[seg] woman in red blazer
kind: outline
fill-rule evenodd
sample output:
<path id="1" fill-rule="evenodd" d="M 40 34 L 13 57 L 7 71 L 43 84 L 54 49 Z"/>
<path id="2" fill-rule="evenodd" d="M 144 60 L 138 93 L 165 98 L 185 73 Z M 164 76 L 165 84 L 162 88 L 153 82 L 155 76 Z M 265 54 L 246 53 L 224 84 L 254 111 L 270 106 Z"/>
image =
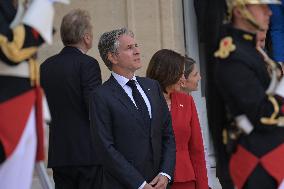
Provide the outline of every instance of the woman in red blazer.
<path id="1" fill-rule="evenodd" d="M 196 108 L 192 97 L 186 94 L 179 92 L 181 89 L 181 85 L 185 83 L 184 68 L 185 70 L 185 57 L 171 50 L 163 49 L 155 53 L 151 59 L 146 73 L 147 77 L 157 80 L 160 84 L 172 116 L 172 124 L 174 131 L 176 143 L 176 163 L 174 181 L 171 189 L 208 189 L 208 182 L 205 161 L 204 154 L 204 150 L 200 126 L 199 123 Z"/>
<path id="2" fill-rule="evenodd" d="M 197 91 L 198 89 L 198 84 L 201 78 L 201 77 L 198 70 L 194 60 L 193 59 L 189 57 L 185 57 L 184 73 L 185 81 L 184 79 L 181 85 L 181 91 L 185 92 L 187 94 L 191 94 L 192 91 Z"/>

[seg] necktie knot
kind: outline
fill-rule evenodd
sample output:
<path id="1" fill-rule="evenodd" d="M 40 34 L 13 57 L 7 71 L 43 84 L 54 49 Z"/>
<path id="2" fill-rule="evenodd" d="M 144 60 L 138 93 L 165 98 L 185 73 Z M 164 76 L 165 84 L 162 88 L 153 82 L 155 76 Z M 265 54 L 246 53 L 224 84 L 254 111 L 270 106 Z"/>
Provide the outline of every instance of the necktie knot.
<path id="1" fill-rule="evenodd" d="M 135 80 L 130 80 L 125 84 L 128 85 L 133 91 L 133 89 L 137 88 L 135 82 Z"/>

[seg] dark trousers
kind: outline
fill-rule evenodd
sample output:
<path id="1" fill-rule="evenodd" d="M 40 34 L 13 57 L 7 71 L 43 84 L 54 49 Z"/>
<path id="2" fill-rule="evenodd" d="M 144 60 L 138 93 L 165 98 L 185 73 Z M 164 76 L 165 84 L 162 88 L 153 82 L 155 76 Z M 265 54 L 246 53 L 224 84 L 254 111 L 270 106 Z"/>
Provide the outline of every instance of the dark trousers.
<path id="1" fill-rule="evenodd" d="M 3 161 L 4 163 L 5 158 L 6 159 L 5 155 L 4 148 L 1 142 L 0 143 L 0 166 Z"/>
<path id="2" fill-rule="evenodd" d="M 53 176 L 55 184 L 55 189 L 93 189 L 97 188 L 95 183 L 95 179 L 98 173 L 98 168 L 95 166 L 70 166 L 66 167 L 58 167 L 52 168 L 53 172 Z"/>
<path id="3" fill-rule="evenodd" d="M 222 189 L 234 189 L 234 186 L 232 181 L 230 177 L 229 168 L 229 158 L 228 154 L 224 151 L 221 151 L 221 152 L 218 159 L 217 157 L 216 172 L 217 178 L 218 178 L 220 183 L 222 187 Z"/>
<path id="4" fill-rule="evenodd" d="M 267 173 L 261 165 L 257 165 L 256 169 L 254 170 L 248 179 L 243 188 L 246 189 L 277 189 L 277 183 L 275 179 Z M 281 169 L 280 166 L 279 169 Z"/>

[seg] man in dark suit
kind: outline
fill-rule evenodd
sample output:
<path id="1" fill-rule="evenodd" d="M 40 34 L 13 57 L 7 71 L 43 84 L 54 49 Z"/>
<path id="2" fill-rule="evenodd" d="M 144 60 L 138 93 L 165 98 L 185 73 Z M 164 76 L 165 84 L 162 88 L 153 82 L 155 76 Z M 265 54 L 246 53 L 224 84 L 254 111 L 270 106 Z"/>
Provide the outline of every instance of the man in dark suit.
<path id="1" fill-rule="evenodd" d="M 51 114 L 52 121 L 50 127 L 49 148 L 48 167 L 52 168 L 56 189 L 74 189 L 83 189 L 94 188 L 93 183 L 96 172 L 94 148 L 93 148 L 91 140 L 89 114 L 89 95 L 97 86 L 101 85 L 101 72 L 97 61 L 93 58 L 85 54 L 92 46 L 93 36 L 89 13 L 82 10 L 74 10 L 64 16 L 61 26 L 61 36 L 64 47 L 60 53 L 47 59 L 41 66 L 41 82 L 46 94 L 47 99 Z"/>
<path id="2" fill-rule="evenodd" d="M 154 188 L 165 189 L 170 181 L 172 181 L 175 162 L 175 144 L 170 115 L 164 98 L 159 86 L 158 82 L 150 79 L 135 76 L 135 71 L 142 67 L 140 60 L 140 52 L 134 37 L 133 33 L 125 28 L 123 28 L 104 33 L 101 37 L 98 45 L 100 54 L 106 65 L 112 72 L 111 77 L 99 88 L 94 93 L 91 98 L 90 114 L 91 118 L 91 125 L 97 152 L 100 156 L 102 167 L 100 171 L 101 177 L 101 189 L 149 189 Z"/>

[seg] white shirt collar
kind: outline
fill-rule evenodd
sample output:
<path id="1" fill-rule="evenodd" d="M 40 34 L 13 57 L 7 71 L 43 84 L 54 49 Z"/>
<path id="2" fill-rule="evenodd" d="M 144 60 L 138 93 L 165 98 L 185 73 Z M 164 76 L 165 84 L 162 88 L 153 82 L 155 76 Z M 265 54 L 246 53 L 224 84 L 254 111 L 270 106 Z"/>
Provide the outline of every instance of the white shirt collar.
<path id="1" fill-rule="evenodd" d="M 111 73 L 113 76 L 122 87 L 124 87 L 129 80 L 129 79 L 116 73 L 112 71 Z M 131 80 L 135 80 L 137 83 L 137 81 L 135 74 Z"/>
<path id="2" fill-rule="evenodd" d="M 86 52 L 85 52 L 81 49 L 77 47 L 76 48 L 84 54 L 86 54 Z"/>

